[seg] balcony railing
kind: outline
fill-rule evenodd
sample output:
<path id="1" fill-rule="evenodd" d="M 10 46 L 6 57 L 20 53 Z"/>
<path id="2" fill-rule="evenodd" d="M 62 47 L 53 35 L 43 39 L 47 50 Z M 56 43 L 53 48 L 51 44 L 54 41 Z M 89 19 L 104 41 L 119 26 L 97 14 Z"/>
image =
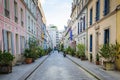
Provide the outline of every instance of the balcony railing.
<path id="1" fill-rule="evenodd" d="M 5 9 L 4 8 L 5 12 L 5 16 L 9 18 L 10 18 L 10 15 L 9 10 Z"/>

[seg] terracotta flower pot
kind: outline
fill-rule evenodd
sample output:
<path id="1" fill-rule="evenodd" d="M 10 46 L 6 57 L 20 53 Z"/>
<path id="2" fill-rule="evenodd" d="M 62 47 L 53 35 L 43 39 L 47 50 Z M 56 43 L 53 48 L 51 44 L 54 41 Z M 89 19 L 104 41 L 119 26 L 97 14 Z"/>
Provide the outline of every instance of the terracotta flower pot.
<path id="1" fill-rule="evenodd" d="M 34 59 L 30 58 L 26 58 L 25 60 L 26 64 L 28 64 L 32 63 L 32 60 Z"/>
<path id="2" fill-rule="evenodd" d="M 96 61 L 96 65 L 99 65 L 99 61 Z"/>

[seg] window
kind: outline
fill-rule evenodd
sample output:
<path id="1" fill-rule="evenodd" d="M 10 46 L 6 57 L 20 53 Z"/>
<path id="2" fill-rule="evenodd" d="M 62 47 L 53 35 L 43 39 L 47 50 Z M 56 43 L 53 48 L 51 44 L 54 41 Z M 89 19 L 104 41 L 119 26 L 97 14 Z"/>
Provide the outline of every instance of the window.
<path id="1" fill-rule="evenodd" d="M 93 9 L 91 7 L 90 12 L 90 25 L 92 25 L 92 19 L 93 13 Z"/>
<path id="2" fill-rule="evenodd" d="M 109 13 L 110 5 L 110 0 L 104 0 L 104 16 L 105 16 Z"/>
<path id="3" fill-rule="evenodd" d="M 28 29 L 30 32 L 30 16 L 28 16 Z"/>
<path id="4" fill-rule="evenodd" d="M 14 12 L 15 18 L 15 22 L 18 22 L 18 11 L 17 6 L 17 2 L 14 1 Z"/>
<path id="5" fill-rule="evenodd" d="M 80 32 L 82 32 L 82 21 L 80 24 Z"/>
<path id="6" fill-rule="evenodd" d="M 93 38 L 92 40 L 92 35 L 90 35 L 90 52 L 92 52 L 92 44 L 93 40 L 92 42 Z"/>
<path id="7" fill-rule="evenodd" d="M 85 30 L 85 15 L 83 18 L 83 30 Z"/>
<path id="8" fill-rule="evenodd" d="M 78 24 L 78 35 L 79 33 L 79 22 Z"/>
<path id="9" fill-rule="evenodd" d="M 104 44 L 108 44 L 109 42 L 109 29 L 105 29 L 104 32 Z"/>
<path id="10" fill-rule="evenodd" d="M 100 0 L 98 0 L 96 3 L 96 21 L 98 21 L 100 16 Z"/>
<path id="11" fill-rule="evenodd" d="M 31 30 L 33 34 L 33 20 L 31 20 Z"/>
<path id="12" fill-rule="evenodd" d="M 21 25 L 22 27 L 24 23 L 23 22 L 23 9 L 21 7 Z"/>
<path id="13" fill-rule="evenodd" d="M 9 8 L 9 0 L 4 0 L 4 6 L 5 16 L 9 18 L 10 17 Z"/>
<path id="14" fill-rule="evenodd" d="M 70 40 L 72 40 L 72 30 L 70 28 Z"/>

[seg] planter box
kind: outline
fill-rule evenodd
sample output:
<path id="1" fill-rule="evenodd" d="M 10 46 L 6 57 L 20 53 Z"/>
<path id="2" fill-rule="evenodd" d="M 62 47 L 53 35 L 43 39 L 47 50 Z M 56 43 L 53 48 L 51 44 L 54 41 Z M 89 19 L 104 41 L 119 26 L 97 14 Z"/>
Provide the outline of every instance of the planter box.
<path id="1" fill-rule="evenodd" d="M 99 61 L 96 61 L 96 65 L 99 65 Z"/>
<path id="2" fill-rule="evenodd" d="M 26 64 L 29 64 L 33 62 L 33 59 L 31 58 L 26 58 L 25 60 Z"/>
<path id="3" fill-rule="evenodd" d="M 114 70 L 115 68 L 115 66 L 113 62 L 103 62 L 103 69 L 108 70 Z"/>
<path id="4" fill-rule="evenodd" d="M 0 69 L 0 73 L 6 73 L 4 74 L 8 73 L 11 73 L 12 71 L 12 66 L 2 66 L 1 64 Z"/>
<path id="5" fill-rule="evenodd" d="M 86 60 L 86 58 L 81 56 L 81 58 L 80 56 L 81 60 Z"/>

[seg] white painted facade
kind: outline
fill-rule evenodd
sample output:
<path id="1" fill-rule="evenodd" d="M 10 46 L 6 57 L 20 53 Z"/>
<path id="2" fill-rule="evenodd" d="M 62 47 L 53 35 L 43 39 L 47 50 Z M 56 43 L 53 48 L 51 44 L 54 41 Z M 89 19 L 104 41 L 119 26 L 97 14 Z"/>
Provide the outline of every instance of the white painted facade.
<path id="1" fill-rule="evenodd" d="M 53 45 L 53 49 L 55 46 L 56 48 L 59 43 L 59 34 L 57 28 L 51 28 L 51 26 L 49 26 L 48 28 L 47 26 L 48 33 L 49 33 L 52 40 Z"/>

